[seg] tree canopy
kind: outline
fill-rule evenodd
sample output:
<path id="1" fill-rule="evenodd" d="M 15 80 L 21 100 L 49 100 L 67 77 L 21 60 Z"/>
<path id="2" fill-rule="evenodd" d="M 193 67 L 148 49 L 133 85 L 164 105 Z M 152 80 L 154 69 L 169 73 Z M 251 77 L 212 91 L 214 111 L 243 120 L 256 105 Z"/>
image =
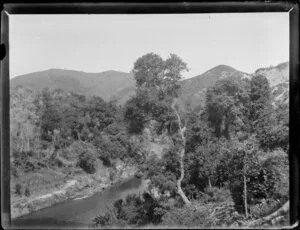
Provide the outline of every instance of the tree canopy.
<path id="1" fill-rule="evenodd" d="M 177 55 L 171 54 L 165 61 L 158 55 L 153 53 L 149 53 L 137 59 L 137 60 L 134 64 L 133 72 L 135 77 L 137 89 L 136 90 L 136 95 L 127 102 L 126 108 L 125 117 L 129 122 L 129 130 L 133 132 L 141 132 L 145 124 L 152 119 L 161 122 L 162 126 L 166 122 L 166 117 L 169 117 L 172 112 L 170 108 L 173 99 L 179 96 L 180 92 L 180 88 L 179 81 L 182 77 L 182 72 L 188 70 L 186 64 Z"/>

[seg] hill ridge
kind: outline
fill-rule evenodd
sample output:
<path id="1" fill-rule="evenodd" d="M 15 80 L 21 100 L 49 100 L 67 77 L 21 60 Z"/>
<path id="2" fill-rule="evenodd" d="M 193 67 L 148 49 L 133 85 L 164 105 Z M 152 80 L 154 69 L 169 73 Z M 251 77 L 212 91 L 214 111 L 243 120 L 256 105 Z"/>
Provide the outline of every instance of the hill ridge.
<path id="1" fill-rule="evenodd" d="M 127 72 L 116 70 L 107 70 L 99 72 L 88 72 L 80 70 L 67 69 L 57 68 L 48 68 L 50 69 L 41 70 L 23 74 L 12 77 L 10 80 L 11 81 L 16 78 L 23 77 L 29 75 L 41 73 L 46 72 L 54 72 L 58 71 L 65 72 L 75 72 L 89 74 L 94 74 L 111 73 L 117 73 L 132 74 Z"/>
<path id="2" fill-rule="evenodd" d="M 88 96 L 99 96 L 106 100 L 117 100 L 119 104 L 124 104 L 129 98 L 135 94 L 135 82 L 133 74 L 112 69 L 96 73 L 88 73 L 83 71 L 62 69 L 58 68 L 50 68 L 50 69 L 17 76 L 11 79 L 11 88 L 13 88 L 17 85 L 27 86 L 34 89 L 40 89 L 46 87 L 51 88 L 49 89 L 59 88 L 69 92 L 71 91 Z M 245 78 L 250 78 L 255 74 L 262 74 L 267 77 L 274 92 L 276 91 L 276 96 L 274 93 L 274 98 L 280 98 L 278 95 L 285 93 L 285 85 L 277 86 L 288 81 L 288 67 L 289 61 L 280 63 L 275 66 L 260 68 L 251 74 L 238 70 L 231 66 L 223 64 L 218 65 L 210 69 L 199 75 L 186 79 L 182 79 L 180 83 L 182 90 L 181 100 L 184 104 L 189 103 L 193 107 L 203 104 L 207 88 L 213 85 L 218 79 L 225 78 L 229 76 L 235 76 Z"/>

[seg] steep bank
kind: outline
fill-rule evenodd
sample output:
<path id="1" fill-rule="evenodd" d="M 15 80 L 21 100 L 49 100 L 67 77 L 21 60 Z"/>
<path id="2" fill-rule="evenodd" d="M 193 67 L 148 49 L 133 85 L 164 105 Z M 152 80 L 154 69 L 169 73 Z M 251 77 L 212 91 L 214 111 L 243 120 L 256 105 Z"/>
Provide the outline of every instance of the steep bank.
<path id="1" fill-rule="evenodd" d="M 11 218 L 13 219 L 17 217 L 22 216 L 41 209 L 67 200 L 76 199 L 82 199 L 93 195 L 94 193 L 103 191 L 106 188 L 116 183 L 129 178 L 133 177 L 137 170 L 135 166 L 130 165 L 126 165 L 122 162 L 118 161 L 115 169 L 109 168 L 104 169 L 106 170 L 97 170 L 95 174 L 86 174 L 76 175 L 69 178 L 66 182 L 50 192 L 43 192 L 36 196 L 32 196 L 12 197 L 11 212 Z M 115 175 L 112 177 L 111 175 Z"/>
<path id="2" fill-rule="evenodd" d="M 132 178 L 124 180 L 109 187 L 102 192 L 96 193 L 89 197 L 82 199 L 74 199 L 65 201 L 20 217 L 12 220 L 12 226 L 18 228 L 22 227 L 24 229 L 33 228 L 46 229 L 53 228 L 53 229 L 60 228 L 85 228 L 89 226 L 94 217 L 104 212 L 108 206 L 112 205 L 116 201 L 120 199 L 125 199 L 130 194 L 138 194 L 147 188 L 147 181 L 133 177 Z"/>

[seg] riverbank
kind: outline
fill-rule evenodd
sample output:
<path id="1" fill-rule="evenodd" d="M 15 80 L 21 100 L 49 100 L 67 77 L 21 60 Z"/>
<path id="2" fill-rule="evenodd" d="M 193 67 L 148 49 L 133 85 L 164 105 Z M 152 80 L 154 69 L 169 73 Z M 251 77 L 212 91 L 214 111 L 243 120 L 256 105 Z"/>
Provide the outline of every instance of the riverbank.
<path id="1" fill-rule="evenodd" d="M 59 203 L 18 218 L 12 219 L 12 226 L 16 229 L 57 229 L 67 228 L 71 229 L 78 228 L 86 228 L 90 226 L 94 218 L 105 213 L 108 207 L 114 204 L 117 200 L 124 199 L 130 194 L 135 194 L 137 195 L 143 193 L 148 186 L 147 180 L 131 177 L 106 188 L 102 192 L 93 194 L 92 196 L 82 199 L 74 199 Z"/>
<path id="2" fill-rule="evenodd" d="M 56 186 L 47 192 L 43 190 L 40 194 L 36 192 L 32 195 L 28 197 L 24 196 L 11 196 L 11 218 L 13 219 L 30 213 L 59 203 L 65 201 L 70 200 L 74 200 L 83 199 L 89 197 L 98 192 L 100 192 L 114 184 L 134 176 L 136 172 L 136 168 L 133 166 L 128 166 L 122 163 L 123 162 L 118 162 L 116 169 L 108 168 L 101 168 L 97 169 L 96 173 L 91 174 L 82 173 L 78 175 L 68 176 L 67 175 L 65 180 L 60 185 Z"/>

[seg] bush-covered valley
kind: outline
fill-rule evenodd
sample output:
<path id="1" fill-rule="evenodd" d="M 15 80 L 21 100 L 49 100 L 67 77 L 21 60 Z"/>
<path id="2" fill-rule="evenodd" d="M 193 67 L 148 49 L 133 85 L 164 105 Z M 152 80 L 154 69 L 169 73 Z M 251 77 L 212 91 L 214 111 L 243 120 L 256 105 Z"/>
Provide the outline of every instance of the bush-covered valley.
<path id="1" fill-rule="evenodd" d="M 131 142 L 122 119 L 122 109 L 111 103 L 104 102 L 101 98 L 97 97 L 87 99 L 83 96 L 58 90 L 50 91 L 46 88 L 41 91 L 35 92 L 27 88 L 20 87 L 11 92 L 11 143 L 12 207 L 21 203 L 27 204 L 31 197 L 37 197 L 61 189 L 68 181 L 77 180 L 75 191 L 81 194 L 84 187 L 95 187 L 96 191 L 109 185 L 124 173 L 133 174 L 132 160 L 137 150 Z M 29 207 L 28 211 L 37 209 L 39 207 Z"/>
<path id="2" fill-rule="evenodd" d="M 289 108 L 286 102 L 273 104 L 270 83 L 264 75 L 254 74 L 250 79 L 239 76 L 230 76 L 217 80 L 206 92 L 204 100 L 206 104 L 199 109 L 180 102 L 182 73 L 187 70 L 187 65 L 178 55 L 172 54 L 165 60 L 152 52 L 137 59 L 134 65 L 133 72 L 136 82 L 136 93 L 123 105 L 118 105 L 113 101 L 106 102 L 99 97 L 89 97 L 59 90 L 51 90 L 45 89 L 37 91 L 28 88 L 18 87 L 11 91 L 10 107 L 11 129 L 11 171 L 12 209 L 19 215 L 78 195 L 89 194 L 103 188 L 120 179 L 135 175 L 149 181 L 148 190 L 140 195 L 130 195 L 124 200 L 118 200 L 102 214 L 95 213 L 95 217 L 91 223 L 91 227 L 151 227 L 160 226 L 207 227 L 221 226 L 219 227 L 288 225 L 289 177 L 288 153 L 289 153 L 288 121 Z M 42 197 L 52 192 L 56 194 L 54 198 L 41 205 L 36 197 Z"/>

